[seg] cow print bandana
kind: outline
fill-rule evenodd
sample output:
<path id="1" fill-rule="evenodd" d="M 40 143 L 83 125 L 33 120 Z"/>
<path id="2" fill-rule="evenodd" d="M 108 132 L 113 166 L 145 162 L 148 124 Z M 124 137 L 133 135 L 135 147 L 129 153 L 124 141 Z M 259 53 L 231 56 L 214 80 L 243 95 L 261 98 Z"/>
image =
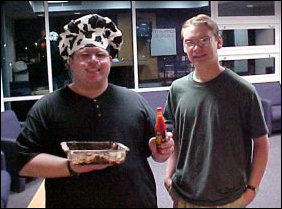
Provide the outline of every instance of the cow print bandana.
<path id="1" fill-rule="evenodd" d="M 60 34 L 59 41 L 59 47 L 60 53 L 64 60 L 65 60 L 76 51 L 84 47 L 89 46 L 93 46 L 100 47 L 107 50 L 113 59 L 116 56 L 123 42 L 122 35 L 121 31 L 117 27 L 113 21 L 107 17 L 103 17 L 97 14 L 91 14 L 82 17 L 78 19 L 70 21 L 67 25 L 64 26 L 64 32 Z"/>

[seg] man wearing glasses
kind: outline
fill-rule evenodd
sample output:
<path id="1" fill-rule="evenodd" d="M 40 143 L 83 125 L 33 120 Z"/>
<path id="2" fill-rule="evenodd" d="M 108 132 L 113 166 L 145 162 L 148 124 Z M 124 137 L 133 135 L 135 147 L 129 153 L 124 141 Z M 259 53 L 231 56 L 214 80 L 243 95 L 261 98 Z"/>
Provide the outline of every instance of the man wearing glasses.
<path id="1" fill-rule="evenodd" d="M 165 115 L 167 122 L 173 124 L 173 135 L 175 142 L 175 150 L 168 161 L 165 178 L 165 185 L 174 202 L 174 207 L 182 208 L 207 207 L 220 207 L 224 208 L 245 207 L 254 199 L 266 167 L 268 156 L 268 144 L 267 129 L 262 111 L 261 103 L 253 86 L 229 69 L 227 69 L 219 64 L 217 50 L 222 47 L 222 41 L 217 24 L 210 17 L 201 14 L 188 20 L 183 24 L 181 34 L 182 34 L 184 51 L 195 67 L 194 71 L 188 75 L 173 82 L 168 97 L 165 109 Z"/>
<path id="2" fill-rule="evenodd" d="M 122 42 L 122 33 L 109 18 L 100 16 L 96 14 L 91 14 L 72 21 L 64 27 L 65 31 L 60 35 L 61 39 L 59 45 L 60 53 L 70 67 L 73 79 L 71 84 L 52 93 L 47 95 L 37 102 L 29 113 L 26 122 L 26 126 L 18 138 L 18 160 L 19 174 L 23 176 L 45 177 L 46 208 L 157 208 L 156 187 L 153 174 L 147 159 L 151 155 L 156 161 L 161 162 L 167 160 L 174 148 L 174 143 L 171 134 L 167 134 L 167 141 L 160 146 L 160 151 L 157 152 L 154 134 L 154 113 L 144 98 L 131 90 L 108 83 L 108 78 L 112 61 L 120 49 Z M 116 165 L 111 164 L 93 165 L 75 165 L 66 159 L 66 155 L 59 144 L 64 141 L 112 141 L 124 144 L 130 149 L 124 163 Z"/>

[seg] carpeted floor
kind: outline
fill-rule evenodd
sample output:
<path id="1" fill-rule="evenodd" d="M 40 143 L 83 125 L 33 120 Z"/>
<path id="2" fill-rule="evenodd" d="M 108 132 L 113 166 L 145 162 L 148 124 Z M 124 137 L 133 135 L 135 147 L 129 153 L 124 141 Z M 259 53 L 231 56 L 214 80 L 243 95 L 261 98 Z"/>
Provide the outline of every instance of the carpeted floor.
<path id="1" fill-rule="evenodd" d="M 33 196 L 34 195 L 43 179 L 41 178 L 37 178 L 33 180 L 26 183 L 26 187 L 24 191 L 19 193 L 11 192 L 9 198 L 7 206 L 7 208 L 27 208 Z"/>
<path id="2" fill-rule="evenodd" d="M 269 160 L 265 174 L 261 184 L 259 192 L 257 196 L 253 202 L 247 208 L 281 208 L 281 134 L 275 134 L 270 139 L 270 151 Z M 149 161 L 154 173 L 155 179 L 156 179 L 158 200 L 158 206 L 161 208 L 172 208 L 172 202 L 170 198 L 163 185 L 163 178 L 165 170 L 166 163 L 160 163 L 154 162 L 150 157 Z M 11 193 L 9 197 L 8 208 L 26 208 L 33 196 L 39 186 L 42 179 L 37 179 L 30 182 L 26 185 L 26 191 L 19 193 Z"/>

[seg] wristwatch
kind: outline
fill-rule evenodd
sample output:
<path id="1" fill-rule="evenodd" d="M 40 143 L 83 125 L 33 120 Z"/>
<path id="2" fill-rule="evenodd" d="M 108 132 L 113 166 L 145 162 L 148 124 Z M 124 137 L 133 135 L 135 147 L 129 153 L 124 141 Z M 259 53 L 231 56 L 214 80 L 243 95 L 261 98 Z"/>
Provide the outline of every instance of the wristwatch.
<path id="1" fill-rule="evenodd" d="M 68 161 L 67 160 L 67 165 L 70 176 L 71 177 L 75 176 L 79 176 L 79 173 L 77 173 L 72 169 L 70 163 L 72 162 Z"/>
<path id="2" fill-rule="evenodd" d="M 255 187 L 251 185 L 246 185 L 246 189 L 249 189 L 254 191 L 256 195 L 258 192 L 258 187 Z"/>

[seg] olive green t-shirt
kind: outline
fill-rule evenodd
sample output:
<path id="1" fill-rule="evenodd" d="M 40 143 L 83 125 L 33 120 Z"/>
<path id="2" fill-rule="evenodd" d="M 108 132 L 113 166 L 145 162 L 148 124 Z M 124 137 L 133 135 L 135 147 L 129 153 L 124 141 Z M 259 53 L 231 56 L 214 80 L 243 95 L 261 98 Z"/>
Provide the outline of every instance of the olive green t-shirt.
<path id="1" fill-rule="evenodd" d="M 220 205 L 228 203 L 240 197 L 244 190 L 248 179 L 252 150 L 252 139 L 267 134 L 267 128 L 265 123 L 260 100 L 253 86 L 229 69 L 225 69 L 221 74 L 209 82 L 199 83 L 193 80 L 193 72 L 186 76 L 173 82 L 168 97 L 165 109 L 165 116 L 168 123 L 172 122 L 176 138 L 179 143 L 179 156 L 176 171 L 172 177 L 173 183 L 173 187 L 177 193 L 189 202 L 200 205 Z"/>

